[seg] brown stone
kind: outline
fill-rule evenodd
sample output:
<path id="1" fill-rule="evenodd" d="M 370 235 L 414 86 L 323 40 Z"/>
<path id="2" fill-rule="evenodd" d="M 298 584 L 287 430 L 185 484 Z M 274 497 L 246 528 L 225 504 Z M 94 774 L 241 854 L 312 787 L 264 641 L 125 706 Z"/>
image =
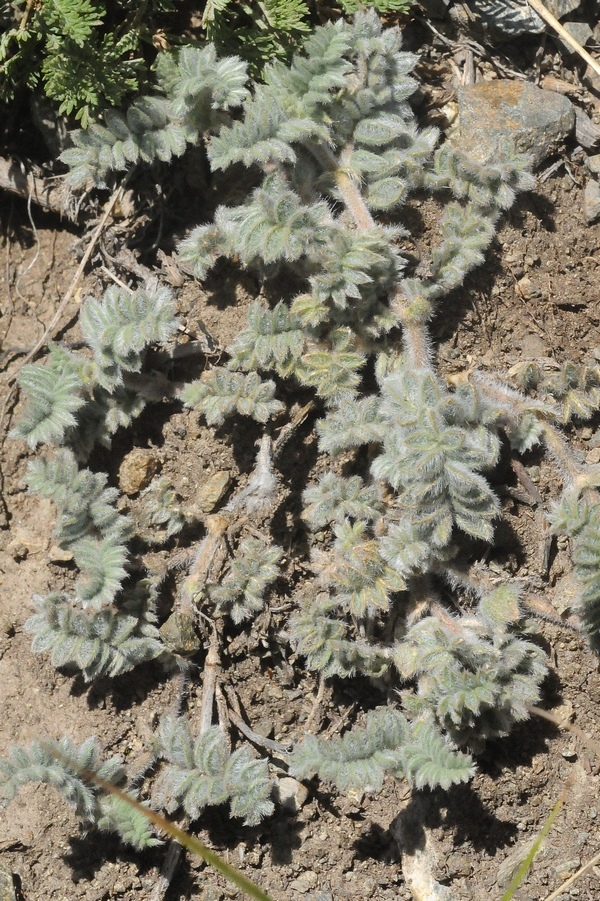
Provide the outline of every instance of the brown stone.
<path id="1" fill-rule="evenodd" d="M 160 461 L 156 454 L 152 451 L 137 448 L 131 451 L 123 460 L 119 469 L 119 488 L 126 494 L 131 496 L 136 494 L 148 485 L 160 468 Z"/>
<path id="2" fill-rule="evenodd" d="M 575 112 L 570 100 L 565 96 L 538 88 L 528 83 L 505 80 L 498 80 L 461 87 L 458 91 L 459 115 L 459 137 L 453 140 L 456 145 L 483 160 L 492 155 L 503 141 L 512 140 L 519 150 L 529 153 L 535 165 L 541 163 L 546 157 L 560 146 L 573 129 L 575 122 Z"/>

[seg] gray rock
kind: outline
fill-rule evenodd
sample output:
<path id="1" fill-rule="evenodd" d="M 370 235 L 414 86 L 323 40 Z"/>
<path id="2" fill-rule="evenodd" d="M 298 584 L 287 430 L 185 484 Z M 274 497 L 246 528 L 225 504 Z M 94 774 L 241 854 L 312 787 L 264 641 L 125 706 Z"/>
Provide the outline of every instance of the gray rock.
<path id="1" fill-rule="evenodd" d="M 527 839 L 519 842 L 512 852 L 502 861 L 498 867 L 496 883 L 499 889 L 503 890 L 507 887 L 530 852 L 536 839 Z"/>
<path id="2" fill-rule="evenodd" d="M 467 877 L 473 872 L 473 863 L 471 858 L 468 854 L 459 852 L 451 852 L 445 860 L 446 867 L 448 874 L 451 878 L 462 877 Z"/>
<path id="3" fill-rule="evenodd" d="M 545 22 L 522 0 L 466 0 L 466 5 L 481 29 L 488 37 L 501 41 L 507 41 L 521 35 L 542 33 L 545 28 Z M 461 4 L 456 4 L 452 11 L 457 13 Z"/>
<path id="4" fill-rule="evenodd" d="M 577 10 L 581 5 L 581 0 L 545 0 L 545 6 L 557 19 L 561 19 Z"/>
<path id="5" fill-rule="evenodd" d="M 586 221 L 590 224 L 597 222 L 600 218 L 600 183 L 594 179 L 590 179 L 587 183 L 584 192 L 584 210 Z"/>
<path id="6" fill-rule="evenodd" d="M 593 30 L 586 22 L 564 22 L 563 24 L 566 31 L 583 47 L 593 37 Z M 576 52 L 569 44 L 556 35 L 552 35 L 554 41 L 564 54 L 572 54 Z"/>
<path id="7" fill-rule="evenodd" d="M 575 135 L 577 142 L 584 148 L 589 150 L 595 148 L 600 142 L 600 126 L 595 123 L 592 119 L 577 106 L 575 109 L 576 114 Z"/>
<path id="8" fill-rule="evenodd" d="M 456 145 L 483 160 L 494 154 L 499 145 L 508 139 L 514 142 L 517 148 L 530 154 L 536 166 L 559 147 L 573 129 L 575 122 L 575 112 L 570 100 L 565 96 L 538 88 L 526 82 L 499 80 L 461 87 L 458 91 L 459 121 L 459 136 L 452 140 Z"/>
<path id="9" fill-rule="evenodd" d="M 290 882 L 289 888 L 299 893 L 304 894 L 315 888 L 318 882 L 317 874 L 314 871 L 308 870 L 299 875 L 298 877 Z"/>
<path id="10" fill-rule="evenodd" d="M 589 171 L 596 175 L 600 175 L 600 154 L 594 154 L 596 155 L 589 156 L 586 161 L 586 165 Z"/>
<path id="11" fill-rule="evenodd" d="M 301 782 L 291 777 L 286 776 L 279 779 L 276 784 L 274 793 L 277 803 L 286 810 L 296 813 L 304 806 L 308 797 L 308 790 Z"/>

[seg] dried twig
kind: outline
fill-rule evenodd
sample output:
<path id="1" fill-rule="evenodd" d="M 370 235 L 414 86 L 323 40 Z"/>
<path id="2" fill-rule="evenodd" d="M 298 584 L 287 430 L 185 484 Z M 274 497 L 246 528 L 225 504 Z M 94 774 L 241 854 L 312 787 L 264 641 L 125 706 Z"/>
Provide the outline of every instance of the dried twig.
<path id="1" fill-rule="evenodd" d="M 317 692 L 316 694 L 308 716 L 303 726 L 303 730 L 306 734 L 310 733 L 314 725 L 323 700 L 326 685 L 326 681 L 320 673 Z"/>
<path id="2" fill-rule="evenodd" d="M 64 311 L 72 299 L 98 241 L 115 206 L 122 196 L 127 183 L 132 173 L 132 169 L 123 180 L 121 184 L 113 193 L 98 224 L 92 233 L 88 245 L 67 291 L 45 331 L 8 381 L 10 385 L 14 385 L 19 371 L 36 356 L 39 351 L 43 348 L 62 317 Z"/>
<path id="3" fill-rule="evenodd" d="M 590 860 L 582 866 L 557 889 L 545 898 L 544 901 L 553 901 L 563 895 L 570 886 L 581 877 L 600 862 L 600 851 Z"/>
<path id="4" fill-rule="evenodd" d="M 6 190 L 35 203 L 44 209 L 56 213 L 73 221 L 76 217 L 70 209 L 65 205 L 63 192 L 60 187 L 53 186 L 48 179 L 39 178 L 21 168 L 19 164 L 12 160 L 0 158 L 0 189 Z"/>
<path id="5" fill-rule="evenodd" d="M 581 45 L 561 24 L 556 18 L 544 5 L 540 0 L 527 0 L 530 7 L 548 24 L 553 28 L 563 41 L 569 45 L 599 76 L 600 74 L 600 63 L 591 56 Z"/>
<path id="6" fill-rule="evenodd" d="M 199 735 L 208 730 L 212 724 L 213 709 L 218 676 L 220 668 L 219 639 L 218 632 L 215 627 L 212 632 L 208 651 L 205 659 L 202 682 L 203 687 L 199 729 Z M 159 878 L 152 895 L 151 901 L 162 901 L 172 881 L 180 861 L 183 850 L 182 845 L 173 838 L 169 843 Z M 191 820 L 186 815 L 181 822 L 181 828 L 188 830 Z"/>
<path id="7" fill-rule="evenodd" d="M 550 712 L 536 706 L 531 705 L 527 705 L 527 709 L 529 713 L 547 720 L 555 725 L 558 729 L 567 731 L 571 733 L 581 740 L 583 744 L 592 749 L 600 762 L 600 744 L 578 727 Z"/>
<path id="8" fill-rule="evenodd" d="M 229 705 L 228 714 L 229 718 L 235 727 L 251 742 L 255 745 L 263 748 L 271 754 L 274 754 L 287 762 L 288 749 L 280 743 L 272 740 L 256 732 L 243 720 L 238 699 L 234 690 L 230 688 L 225 694 Z"/>

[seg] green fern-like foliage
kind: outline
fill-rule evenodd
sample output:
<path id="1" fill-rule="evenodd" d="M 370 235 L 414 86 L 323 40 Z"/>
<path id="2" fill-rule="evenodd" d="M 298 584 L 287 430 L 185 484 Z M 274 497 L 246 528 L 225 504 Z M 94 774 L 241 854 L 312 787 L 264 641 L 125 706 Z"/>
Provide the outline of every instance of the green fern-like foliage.
<path id="1" fill-rule="evenodd" d="M 64 448 L 50 461 L 33 461 L 28 470 L 28 486 L 30 490 L 53 501 L 57 508 L 58 515 L 55 537 L 61 547 L 72 552 L 75 562 L 83 575 L 76 587 L 76 596 L 84 608 L 98 609 L 112 602 L 121 587 L 126 574 L 124 566 L 127 559 L 126 541 L 132 528 L 129 519 L 116 511 L 114 504 L 119 492 L 106 487 L 106 476 L 86 469 L 80 471 L 74 456 Z"/>
<path id="2" fill-rule="evenodd" d="M 305 344 L 305 338 L 300 320 L 291 313 L 284 303 L 279 302 L 273 310 L 266 309 L 259 304 L 255 304 L 248 315 L 248 326 L 236 339 L 229 349 L 232 367 L 246 371 L 260 369 L 264 370 L 273 369 L 279 374 L 284 377 L 292 373 L 297 364 Z"/>
<path id="3" fill-rule="evenodd" d="M 29 398 L 29 402 L 18 424 L 12 433 L 13 437 L 24 438 L 33 450 L 39 444 L 57 444 L 62 442 L 68 430 L 77 426 L 76 415 L 85 404 L 82 388 L 84 383 L 86 366 L 84 360 L 78 360 L 75 355 L 57 346 L 51 346 L 47 365 L 27 364 L 21 371 L 19 377 L 19 386 Z"/>
<path id="4" fill-rule="evenodd" d="M 91 361 L 83 355 L 77 355 L 59 346 L 52 346 L 47 363 L 28 364 L 20 371 L 19 384 L 26 396 L 27 402 L 23 415 L 12 433 L 13 437 L 25 439 L 32 449 L 41 444 L 67 444 L 84 460 L 97 441 L 109 446 L 111 437 L 119 427 L 129 425 L 145 406 L 144 398 L 125 384 L 127 373 L 138 373 L 142 369 L 147 348 L 154 343 L 165 343 L 177 328 L 171 292 L 152 280 L 145 287 L 132 292 L 116 288 L 108 288 L 100 302 L 91 297 L 86 299 L 81 312 L 80 323 L 85 340 L 93 356 Z"/>
<path id="5" fill-rule="evenodd" d="M 148 344 L 168 340 L 176 326 L 170 292 L 153 283 L 132 293 L 110 289 L 100 303 L 89 297 L 84 306 L 80 323 L 92 357 L 71 353 L 60 347 L 53 347 L 47 364 L 34 364 L 24 368 L 20 384 L 28 395 L 24 415 L 12 435 L 26 439 L 33 448 L 40 442 L 67 444 L 50 459 L 33 461 L 28 470 L 28 488 L 53 502 L 57 510 L 56 542 L 71 554 L 81 574 L 75 585 L 74 599 L 57 592 L 36 601 L 37 613 L 26 623 L 33 636 L 33 650 L 50 653 L 54 664 L 78 667 L 87 680 L 118 675 L 165 652 L 155 622 L 153 601 L 148 599 L 142 585 L 128 589 L 134 598 L 123 596 L 131 521 L 116 510 L 117 490 L 107 487 L 107 476 L 79 468 L 77 457 L 87 457 L 97 440 L 107 444 L 118 427 L 129 424 L 145 403 L 123 383 L 128 373 L 140 372 Z"/>
<path id="6" fill-rule="evenodd" d="M 582 498 L 576 490 L 572 489 L 566 492 L 554 511 L 552 520 L 554 531 L 571 536 L 573 543 L 573 559 L 576 576 L 580 586 L 577 608 L 580 617 L 595 650 L 600 652 L 600 510 L 595 499 Z"/>
<path id="7" fill-rule="evenodd" d="M 80 470 L 73 453 L 66 449 L 60 449 L 51 460 L 38 460 L 30 462 L 27 480 L 29 490 L 52 501 L 56 506 L 58 514 L 55 536 L 61 547 L 69 549 L 92 531 L 103 538 L 123 542 L 130 536 L 131 521 L 114 507 L 119 493 L 115 488 L 106 488 L 107 476 L 102 473 L 94 473 L 87 469 Z"/>
<path id="8" fill-rule="evenodd" d="M 406 582 L 383 558 L 377 540 L 369 534 L 368 526 L 363 522 L 351 523 L 344 521 L 333 526 L 334 540 L 330 551 L 326 553 L 314 552 L 313 561 L 319 573 L 319 583 L 334 594 L 339 606 L 357 618 L 376 611 L 387 611 L 390 607 L 390 595 L 405 590 Z"/>
<path id="9" fill-rule="evenodd" d="M 93 352 L 96 367 L 95 374 L 98 384 L 110 391 L 123 382 L 123 371 L 138 372 L 142 369 L 144 350 L 153 343 L 165 343 L 174 333 L 176 326 L 172 296 L 169 290 L 155 282 L 130 294 L 116 287 L 107 289 L 100 303 L 91 297 L 86 300 L 79 320 L 84 339 Z"/>
<path id="10" fill-rule="evenodd" d="M 447 546 L 454 526 L 474 537 L 489 541 L 492 536 L 491 522 L 499 514 L 499 505 L 488 484 L 479 472 L 494 466 L 498 458 L 500 444 L 497 436 L 482 425 L 473 427 L 453 397 L 444 394 L 436 378 L 426 371 L 411 371 L 406 369 L 389 375 L 382 384 L 381 416 L 387 424 L 382 452 L 374 461 L 372 469 L 375 477 L 387 481 L 398 493 L 398 506 L 408 512 L 413 528 L 429 541 L 432 548 Z M 387 553 L 393 553 L 391 546 Z"/>
<path id="11" fill-rule="evenodd" d="M 47 596 L 36 600 L 37 612 L 26 621 L 26 629 L 33 635 L 32 648 L 36 653 L 48 653 L 53 664 L 58 667 L 67 666 L 79 669 L 85 680 L 90 681 L 103 677 L 115 677 L 130 671 L 142 663 L 155 659 L 166 651 L 156 625 L 153 601 L 139 598 L 94 612 L 83 610 L 65 594 L 54 592 Z"/>
<path id="12" fill-rule="evenodd" d="M 257 373 L 253 372 L 246 374 L 230 371 L 221 367 L 216 367 L 203 375 L 201 379 L 188 384 L 182 392 L 182 399 L 186 405 L 204 414 L 209 425 L 220 424 L 233 412 L 249 416 L 260 422 L 265 422 L 283 409 L 282 403 L 275 398 L 275 384 L 270 381 L 263 381 Z"/>
<path id="13" fill-rule="evenodd" d="M 115 757 L 102 762 L 96 740 L 92 738 L 77 746 L 68 737 L 58 741 L 50 740 L 33 742 L 29 747 L 12 746 L 7 759 L 0 759 L 0 797 L 5 805 L 16 797 L 21 787 L 31 782 L 46 784 L 56 789 L 74 809 L 84 830 L 95 827 L 103 831 L 116 831 L 123 841 L 140 850 L 160 844 L 146 818 L 119 799 L 101 792 L 96 784 L 86 780 L 79 771 L 84 769 L 94 773 L 100 778 L 121 788 L 126 784 L 126 773 L 120 759 Z"/>
<path id="14" fill-rule="evenodd" d="M 59 113 L 75 116 L 85 127 L 96 118 L 103 107 L 118 106 L 124 98 L 136 92 L 148 73 L 142 46 L 142 40 L 160 17 L 160 3 L 150 3 L 146 8 L 147 17 L 144 24 L 135 14 L 135 5 L 128 0 L 111 0 L 106 4 L 91 0 L 44 0 L 34 5 L 18 0 L 14 3 L 0 42 L 0 99 L 10 101 L 18 90 L 27 87 L 43 91 L 46 97 L 56 102 Z"/>
<path id="15" fill-rule="evenodd" d="M 537 645 L 515 635 L 510 620 L 518 610 L 516 594 L 504 586 L 482 601 L 479 617 L 467 616 L 443 622 L 433 615 L 422 619 L 410 628 L 395 657 L 395 662 L 404 679 L 418 679 L 417 695 L 406 693 L 404 699 L 407 709 L 417 716 L 430 714 L 457 746 L 468 746 L 471 750 L 480 751 L 487 740 L 508 734 L 515 723 L 529 718 L 528 705 L 538 703 L 541 685 L 546 673 L 545 654 Z"/>
<path id="16" fill-rule="evenodd" d="M 340 786 L 379 787 L 386 771 L 419 787 L 449 786 L 472 775 L 472 760 L 459 750 L 507 731 L 537 695 L 545 663 L 528 642 L 518 637 L 514 602 L 505 598 L 510 617 L 485 593 L 476 612 L 455 621 L 438 598 L 441 579 L 455 592 L 452 571 L 468 546 L 470 558 L 492 539 L 500 505 L 485 475 L 497 465 L 503 434 L 520 450 L 547 436 L 548 404 L 474 376 L 469 383 L 451 389 L 436 372 L 428 323 L 470 272 L 482 262 L 502 212 L 532 183 L 527 159 L 508 146 L 481 164 L 448 145 L 436 150 L 436 129 L 420 129 L 410 105 L 416 57 L 403 51 L 399 29 L 383 27 L 374 11 L 359 11 L 352 22 L 341 20 L 316 29 L 289 64 L 279 59 L 265 68 L 262 82 L 248 85 L 239 59 L 218 59 L 212 47 L 161 56 L 156 91 L 75 138 L 76 148 L 66 156 L 75 183 L 104 183 L 108 173 L 136 162 L 167 161 L 203 135 L 211 169 L 253 168 L 253 186 L 235 205 L 219 204 L 211 221 L 199 223 L 179 245 L 182 269 L 202 280 L 221 257 L 252 270 L 268 286 L 264 298 L 283 283 L 298 285 L 298 294 L 251 306 L 247 323 L 219 363 L 180 391 L 179 397 L 217 427 L 230 415 L 243 414 L 265 423 L 263 476 L 252 477 L 252 501 L 275 497 L 269 420 L 284 410 L 282 398 L 298 384 L 311 393 L 324 469 L 329 454 L 342 457 L 305 497 L 305 520 L 313 531 L 310 573 L 298 590 L 298 607 L 285 632 L 294 648 L 321 676 L 411 679 L 411 686 L 392 707 L 366 715 L 366 725 L 331 743 L 310 739 L 297 750 L 297 774 L 320 775 Z M 196 817 L 207 804 L 236 798 L 222 783 L 231 758 L 219 730 L 194 738 L 187 723 L 167 720 L 161 740 L 168 766 L 160 790 L 165 803 Z M 279 549 L 241 540 L 218 585 L 200 585 L 195 571 L 183 585 L 189 603 L 206 603 L 240 621 L 260 609 L 279 560 Z M 91 303 L 83 327 L 96 367 L 94 398 L 128 389 L 128 365 L 139 369 L 138 348 L 117 348 L 122 308 L 106 301 L 104 322 Z M 430 255 L 417 268 L 398 249 L 409 232 L 398 222 L 407 199 L 418 190 L 443 194 L 443 211 Z M 252 512 L 247 494 L 226 507 L 227 516 Z M 89 406 L 67 411 L 78 423 Z M 170 523 L 166 493 L 162 522 Z"/>
<path id="17" fill-rule="evenodd" d="M 125 113 L 110 108 L 104 115 L 105 124 L 94 123 L 87 130 L 72 132 L 71 139 L 75 146 L 64 151 L 60 158 L 72 168 L 67 181 L 76 189 L 91 183 L 104 187 L 107 172 L 123 170 L 137 162 L 168 161 L 183 154 L 188 144 L 196 142 L 200 134 L 218 125 L 223 117 L 223 112 L 240 104 L 246 97 L 246 68 L 240 60 L 233 58 L 217 59 L 214 46 L 184 47 L 173 54 L 162 54 L 157 63 L 157 94 L 137 97 Z"/>
<path id="18" fill-rule="evenodd" d="M 33 461 L 29 466 L 28 481 L 29 489 L 54 502 L 58 514 L 55 535 L 58 544 L 73 554 L 73 559 L 81 574 L 75 585 L 74 599 L 57 591 L 36 600 L 37 612 L 27 621 L 26 627 L 33 635 L 33 651 L 49 653 L 55 666 L 76 666 L 88 681 L 104 676 L 117 676 L 165 652 L 156 624 L 153 599 L 149 596 L 144 584 L 140 583 L 125 597 L 122 591 L 126 575 L 125 565 L 128 557 L 127 541 L 131 534 L 131 521 L 114 507 L 119 492 L 106 486 L 106 475 L 80 469 L 73 454 L 66 449 L 60 449 L 52 460 Z"/>
<path id="19" fill-rule="evenodd" d="M 431 724 L 426 722 L 409 723 L 398 711 L 391 708 L 378 708 L 367 715 L 364 727 L 355 727 L 340 738 L 328 741 L 309 735 L 294 748 L 290 770 L 298 778 L 311 778 L 316 775 L 343 792 L 354 789 L 376 792 L 381 789 L 386 772 L 400 779 L 405 778 L 418 788 L 440 786 L 447 789 L 452 785 L 470 780 L 474 771 L 472 759 L 468 755 L 454 750 Z"/>
<path id="20" fill-rule="evenodd" d="M 161 478 L 152 482 L 142 493 L 143 505 L 143 518 L 148 522 L 148 528 L 144 530 L 144 539 L 149 542 L 159 544 L 178 534 L 193 517 L 190 511 L 183 507 L 175 491 L 166 478 Z"/>
<path id="21" fill-rule="evenodd" d="M 518 366 L 516 374 L 516 379 L 519 385 L 526 390 L 534 389 L 539 396 L 549 395 L 555 402 L 558 408 L 555 414 L 561 423 L 566 424 L 573 420 L 588 421 L 600 407 L 600 367 L 596 365 L 579 365 L 567 360 L 557 372 L 547 372 L 539 364 L 532 362 Z"/>
<path id="22" fill-rule="evenodd" d="M 231 0 L 207 0 L 202 21 L 208 37 L 222 52 L 237 54 L 248 62 L 251 75 L 259 78 L 265 64 L 273 59 L 287 59 L 299 44 L 302 38 L 311 28 L 309 4 L 303 0 Z"/>
<path id="23" fill-rule="evenodd" d="M 366 485 L 360 476 L 342 477 L 332 473 L 325 473 L 316 486 L 306 489 L 303 495 L 304 505 L 303 517 L 315 530 L 334 522 L 341 524 L 348 520 L 370 523 L 380 518 L 384 510 L 379 491 L 375 485 Z"/>
<path id="24" fill-rule="evenodd" d="M 336 599 L 322 593 L 315 596 L 303 598 L 299 612 L 291 618 L 289 627 L 291 641 L 297 652 L 306 658 L 308 668 L 321 673 L 325 677 L 338 676 L 347 678 L 360 673 L 375 677 L 383 676 L 390 668 L 392 663 L 392 656 L 389 649 L 379 647 L 356 634 L 356 630 L 338 616 L 339 607 Z"/>
<path id="25" fill-rule="evenodd" d="M 231 753 L 228 749 L 227 737 L 219 727 L 214 726 L 194 738 L 186 718 L 167 716 L 161 721 L 155 743 L 155 753 L 167 763 L 161 770 L 156 795 L 158 801 L 169 813 L 181 808 L 193 819 L 197 819 L 205 807 L 229 802 L 232 816 L 243 818 L 245 825 L 256 825 L 274 810 L 270 795 L 272 787 L 266 761 L 254 758 L 246 745 Z"/>
<path id="26" fill-rule="evenodd" d="M 240 543 L 236 556 L 231 563 L 230 569 L 221 582 L 210 590 L 210 598 L 215 602 L 217 613 L 228 613 L 236 625 L 252 617 L 263 608 L 266 589 L 277 577 L 279 573 L 278 564 L 283 556 L 283 550 L 258 539 L 249 538 Z"/>

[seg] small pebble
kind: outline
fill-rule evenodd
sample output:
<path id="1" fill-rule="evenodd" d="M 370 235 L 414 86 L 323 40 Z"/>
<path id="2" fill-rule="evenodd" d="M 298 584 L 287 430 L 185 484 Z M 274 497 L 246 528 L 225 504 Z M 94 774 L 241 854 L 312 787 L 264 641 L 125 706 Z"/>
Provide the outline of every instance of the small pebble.
<path id="1" fill-rule="evenodd" d="M 571 761 L 577 760 L 577 751 L 573 748 L 563 748 L 560 752 L 564 759 Z"/>
<path id="2" fill-rule="evenodd" d="M 160 461 L 157 455 L 152 451 L 136 448 L 126 455 L 119 468 L 119 489 L 129 496 L 135 495 L 149 484 L 153 477 L 158 471 L 160 467 Z"/>
<path id="3" fill-rule="evenodd" d="M 466 877 L 470 875 L 473 869 L 471 858 L 466 854 L 458 852 L 453 852 L 448 855 L 446 862 L 447 871 L 450 877 L 458 877 L 462 876 Z"/>
<path id="4" fill-rule="evenodd" d="M 309 870 L 302 873 L 295 879 L 290 882 L 289 888 L 300 893 L 304 894 L 316 887 L 318 880 L 316 873 L 310 870 Z"/>
<path id="5" fill-rule="evenodd" d="M 600 185 L 598 181 L 591 179 L 587 183 L 584 192 L 584 212 L 586 220 L 589 224 L 595 223 L 600 217 Z"/>
<path id="6" fill-rule="evenodd" d="M 594 154 L 596 155 L 589 156 L 586 161 L 586 165 L 589 171 L 596 175 L 600 175 L 600 154 Z"/>
<path id="7" fill-rule="evenodd" d="M 595 464 L 600 462 L 600 446 L 595 446 L 587 453 L 585 458 L 587 463 L 591 464 Z"/>
<path id="8" fill-rule="evenodd" d="M 6 552 L 17 562 L 26 559 L 29 553 L 29 549 L 23 542 L 18 539 L 14 539 L 9 542 L 6 548 Z"/>
<path id="9" fill-rule="evenodd" d="M 519 291 L 521 295 L 525 300 L 529 299 L 532 295 L 532 284 L 531 280 L 526 276 L 518 280 L 517 284 Z"/>
<path id="10" fill-rule="evenodd" d="M 48 552 L 48 560 L 52 563 L 65 563 L 73 561 L 73 553 L 66 549 L 61 548 L 57 545 L 52 545 Z"/>
<path id="11" fill-rule="evenodd" d="M 577 857 L 563 861 L 554 868 L 557 876 L 563 878 L 575 872 L 581 865 L 581 858 Z"/>
<path id="12" fill-rule="evenodd" d="M 232 481 L 231 473 L 226 470 L 219 470 L 211 475 L 199 488 L 196 497 L 195 502 L 197 506 L 202 512 L 207 514 L 212 513 L 219 502 L 224 496 L 228 489 Z"/>
<path id="13" fill-rule="evenodd" d="M 299 811 L 305 804 L 309 794 L 307 788 L 299 781 L 291 777 L 283 777 L 278 780 L 275 789 L 275 796 L 277 801 L 282 808 L 288 811 L 295 813 Z"/>

